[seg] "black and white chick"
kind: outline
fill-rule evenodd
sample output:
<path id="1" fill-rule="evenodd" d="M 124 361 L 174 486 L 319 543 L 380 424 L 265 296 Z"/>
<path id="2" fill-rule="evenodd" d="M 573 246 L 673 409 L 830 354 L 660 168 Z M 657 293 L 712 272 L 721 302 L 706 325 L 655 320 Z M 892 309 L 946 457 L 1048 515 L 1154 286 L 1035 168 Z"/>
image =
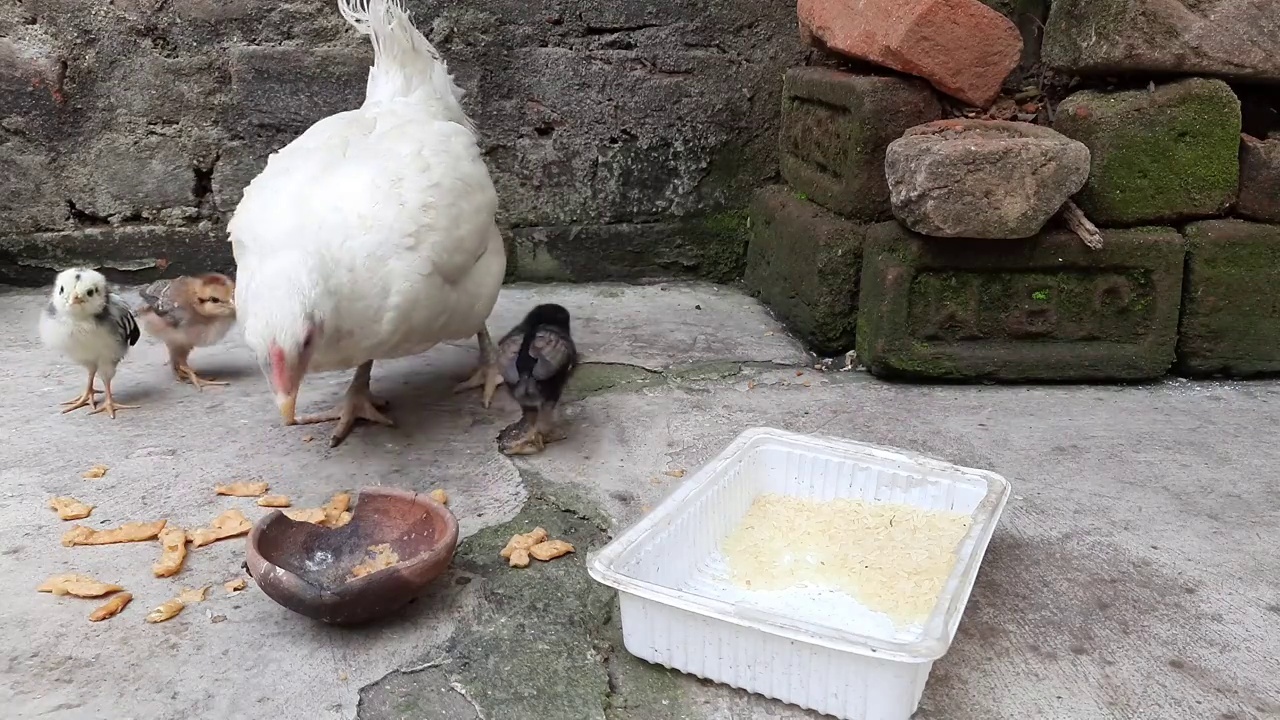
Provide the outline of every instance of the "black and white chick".
<path id="1" fill-rule="evenodd" d="M 41 340 L 45 346 L 64 355 L 88 371 L 88 381 L 84 392 L 78 397 L 63 403 L 66 413 L 88 405 L 92 408 L 90 415 L 105 411 L 113 420 L 118 410 L 139 407 L 114 403 L 111 384 L 118 365 L 139 339 L 140 331 L 132 310 L 120 296 L 110 291 L 105 277 L 94 269 L 74 268 L 61 272 L 57 277 L 49 302 L 40 316 L 39 329 Z M 94 396 L 100 392 L 94 386 L 95 376 L 102 376 L 105 386 L 105 399 L 100 407 Z"/>
<path id="2" fill-rule="evenodd" d="M 556 425 L 556 410 L 563 390 L 578 363 L 578 355 L 570 330 L 570 315 L 567 309 L 557 304 L 543 304 L 536 307 L 499 342 L 497 350 L 500 370 L 506 389 L 523 410 L 523 419 L 503 429 L 498 438 L 499 450 L 508 455 L 527 455 L 542 451 L 546 444 L 563 439 L 565 435 Z"/>

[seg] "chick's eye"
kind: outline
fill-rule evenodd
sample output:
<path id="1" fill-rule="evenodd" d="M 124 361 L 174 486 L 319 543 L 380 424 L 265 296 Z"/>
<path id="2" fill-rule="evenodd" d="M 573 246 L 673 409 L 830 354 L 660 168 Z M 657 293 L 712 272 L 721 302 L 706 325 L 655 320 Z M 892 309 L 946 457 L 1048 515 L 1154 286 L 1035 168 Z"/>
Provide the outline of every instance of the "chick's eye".
<path id="1" fill-rule="evenodd" d="M 59 295 L 63 295 L 65 290 L 65 288 L 60 286 L 58 289 L 58 293 Z"/>
<path id="2" fill-rule="evenodd" d="M 86 292 L 87 296 L 92 297 L 96 294 L 96 289 L 91 288 Z"/>
<path id="3" fill-rule="evenodd" d="M 210 297 L 209 299 L 208 297 L 208 302 L 215 304 L 219 304 L 221 302 L 220 298 L 216 297 Z"/>

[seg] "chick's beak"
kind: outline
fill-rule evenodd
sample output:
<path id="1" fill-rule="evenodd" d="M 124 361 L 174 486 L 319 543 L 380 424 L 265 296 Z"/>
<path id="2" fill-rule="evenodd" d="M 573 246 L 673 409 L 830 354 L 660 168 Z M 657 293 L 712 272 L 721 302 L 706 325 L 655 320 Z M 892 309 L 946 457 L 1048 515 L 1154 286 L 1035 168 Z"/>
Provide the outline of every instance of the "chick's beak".
<path id="1" fill-rule="evenodd" d="M 84 300 L 83 296 L 79 294 L 73 294 L 70 299 L 70 303 L 73 305 L 78 305 L 83 304 Z"/>

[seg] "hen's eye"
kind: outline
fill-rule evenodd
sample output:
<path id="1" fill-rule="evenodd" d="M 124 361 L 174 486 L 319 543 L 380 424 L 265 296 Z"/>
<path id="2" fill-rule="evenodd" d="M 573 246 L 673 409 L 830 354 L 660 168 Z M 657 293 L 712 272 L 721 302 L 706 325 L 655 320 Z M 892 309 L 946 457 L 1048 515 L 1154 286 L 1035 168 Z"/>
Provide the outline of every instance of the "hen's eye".
<path id="1" fill-rule="evenodd" d="M 219 304 L 221 302 L 220 298 L 214 297 L 210 297 L 209 299 L 208 297 L 208 302 L 215 304 Z"/>

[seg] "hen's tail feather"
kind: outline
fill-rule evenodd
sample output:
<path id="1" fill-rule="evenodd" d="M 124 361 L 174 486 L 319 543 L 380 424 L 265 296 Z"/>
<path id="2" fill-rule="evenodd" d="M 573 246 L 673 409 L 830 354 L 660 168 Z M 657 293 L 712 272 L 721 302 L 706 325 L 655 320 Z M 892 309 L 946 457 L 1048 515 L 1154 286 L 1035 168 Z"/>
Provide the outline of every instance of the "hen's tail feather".
<path id="1" fill-rule="evenodd" d="M 444 60 L 438 51 L 413 24 L 401 0 L 337 0 L 340 13 L 347 22 L 361 34 L 369 36 L 374 52 L 374 62 L 367 85 L 366 102 L 380 102 L 422 94 L 426 101 L 435 105 L 443 112 L 444 118 L 459 123 L 474 133 L 477 129 L 460 104 L 464 91 L 454 83 Z"/>

